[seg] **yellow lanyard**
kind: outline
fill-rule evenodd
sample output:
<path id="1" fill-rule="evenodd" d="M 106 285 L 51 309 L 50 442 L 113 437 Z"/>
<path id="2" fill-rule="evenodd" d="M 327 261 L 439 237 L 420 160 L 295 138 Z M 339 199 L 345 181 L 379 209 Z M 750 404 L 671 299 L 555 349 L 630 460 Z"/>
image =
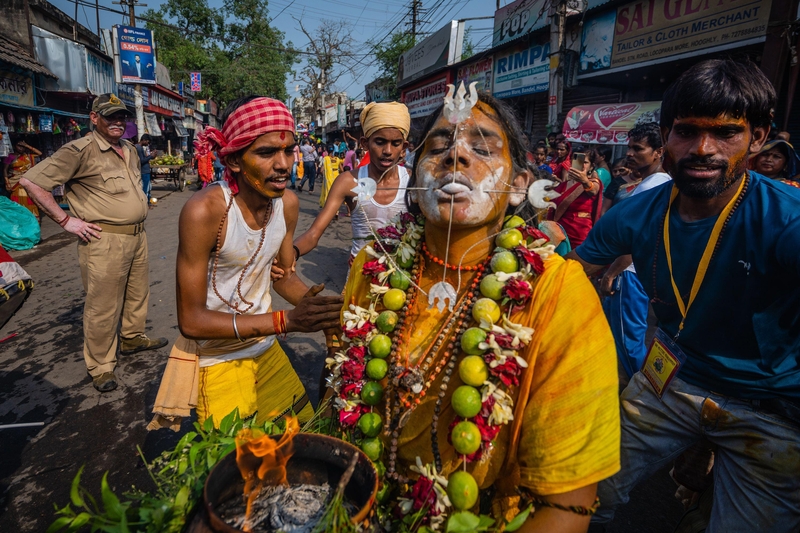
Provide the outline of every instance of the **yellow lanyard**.
<path id="1" fill-rule="evenodd" d="M 697 295 L 705 277 L 708 267 L 724 226 L 743 190 L 747 180 L 745 176 L 741 181 L 736 194 L 731 199 L 720 214 L 714 226 L 697 269 L 691 289 L 688 302 L 685 303 L 674 279 L 672 263 L 669 231 L 670 209 L 678 193 L 677 187 L 673 185 L 670 199 L 663 226 L 663 237 L 671 284 L 682 318 L 678 330 L 677 338 L 684 326 L 687 314 Z"/>

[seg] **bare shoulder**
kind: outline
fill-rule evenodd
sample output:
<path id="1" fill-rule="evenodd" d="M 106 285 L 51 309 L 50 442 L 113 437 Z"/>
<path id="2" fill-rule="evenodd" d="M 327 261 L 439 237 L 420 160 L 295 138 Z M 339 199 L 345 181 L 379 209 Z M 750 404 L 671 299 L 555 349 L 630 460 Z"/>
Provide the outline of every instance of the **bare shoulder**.
<path id="1" fill-rule="evenodd" d="M 218 186 L 211 186 L 195 193 L 186 203 L 181 212 L 179 224 L 182 226 L 186 224 L 196 229 L 198 226 L 204 229 L 208 226 L 216 226 L 219 222 L 224 214 L 226 208 L 226 204 L 222 187 Z"/>
<path id="2" fill-rule="evenodd" d="M 284 206 L 284 210 L 285 214 L 294 213 L 295 217 L 299 211 L 299 200 L 295 192 L 287 189 L 282 197 L 282 199 Z"/>
<path id="3" fill-rule="evenodd" d="M 351 190 L 357 186 L 357 175 L 352 171 L 348 171 L 341 173 L 337 176 L 331 189 L 332 194 L 335 192 L 343 196 L 352 197 L 357 195 Z"/>

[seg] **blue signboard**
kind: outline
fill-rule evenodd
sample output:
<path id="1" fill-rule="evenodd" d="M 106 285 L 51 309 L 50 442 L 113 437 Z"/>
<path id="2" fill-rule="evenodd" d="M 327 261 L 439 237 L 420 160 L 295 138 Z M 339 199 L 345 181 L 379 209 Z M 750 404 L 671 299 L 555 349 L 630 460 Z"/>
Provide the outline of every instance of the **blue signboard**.
<path id="1" fill-rule="evenodd" d="M 139 84 L 156 84 L 156 63 L 152 31 L 146 29 L 127 26 L 115 26 L 114 31 L 119 59 L 120 79 L 122 83 Z"/>

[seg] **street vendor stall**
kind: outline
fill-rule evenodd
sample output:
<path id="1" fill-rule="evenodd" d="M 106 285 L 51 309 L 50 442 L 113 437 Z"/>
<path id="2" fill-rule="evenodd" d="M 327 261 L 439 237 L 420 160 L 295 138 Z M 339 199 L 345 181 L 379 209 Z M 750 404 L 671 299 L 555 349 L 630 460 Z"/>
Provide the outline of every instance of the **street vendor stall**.
<path id="1" fill-rule="evenodd" d="M 164 155 L 156 158 L 151 161 L 151 180 L 155 181 L 159 179 L 174 183 L 176 190 L 184 191 L 186 184 L 186 174 L 189 164 L 179 157 Z"/>

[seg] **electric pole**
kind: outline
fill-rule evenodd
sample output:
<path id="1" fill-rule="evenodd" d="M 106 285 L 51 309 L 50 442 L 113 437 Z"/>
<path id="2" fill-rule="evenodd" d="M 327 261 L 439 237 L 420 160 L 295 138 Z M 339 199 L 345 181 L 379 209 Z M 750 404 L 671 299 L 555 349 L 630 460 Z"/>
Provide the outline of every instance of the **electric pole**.
<path id="1" fill-rule="evenodd" d="M 145 126 L 143 108 L 143 97 L 141 84 L 135 84 L 134 89 L 134 97 L 138 138 L 140 139 L 145 132 Z M 128 7 L 129 11 L 129 24 L 132 28 L 136 26 L 135 7 L 138 6 L 147 7 L 147 4 L 139 4 L 137 0 L 119 0 L 112 3 Z"/>
<path id="2" fill-rule="evenodd" d="M 410 27 L 411 27 L 412 43 L 414 45 L 416 44 L 416 40 L 418 33 L 418 28 L 422 22 L 420 18 L 423 12 L 421 0 L 411 0 L 410 11 L 411 18 Z"/>
<path id="3" fill-rule="evenodd" d="M 565 24 L 567 13 L 566 0 L 559 0 L 550 7 L 551 24 L 550 29 L 550 67 L 549 90 L 548 121 L 549 131 L 561 131 L 558 122 L 558 116 L 562 109 L 563 83 L 563 67 L 561 63 L 565 38 Z"/>

